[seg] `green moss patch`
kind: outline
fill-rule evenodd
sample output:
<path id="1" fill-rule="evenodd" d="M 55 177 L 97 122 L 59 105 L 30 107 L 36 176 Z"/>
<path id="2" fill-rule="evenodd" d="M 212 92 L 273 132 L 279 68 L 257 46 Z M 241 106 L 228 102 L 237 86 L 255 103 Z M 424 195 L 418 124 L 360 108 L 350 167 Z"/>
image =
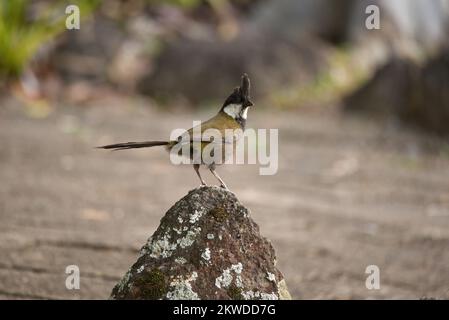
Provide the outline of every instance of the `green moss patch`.
<path id="1" fill-rule="evenodd" d="M 237 286 L 233 284 L 228 288 L 227 293 L 231 299 L 236 300 L 244 300 L 244 298 L 242 294 L 242 289 L 237 287 Z"/>
<path id="2" fill-rule="evenodd" d="M 211 215 L 215 218 L 215 220 L 219 222 L 223 222 L 227 220 L 229 216 L 228 212 L 222 207 L 217 207 L 213 209 L 208 213 Z"/>
<path id="3" fill-rule="evenodd" d="M 161 270 L 155 268 L 148 272 L 147 271 L 143 271 L 140 277 L 136 280 L 135 285 L 141 290 L 143 298 L 153 300 L 160 299 L 164 297 L 168 290 L 168 285 L 165 276 Z"/>

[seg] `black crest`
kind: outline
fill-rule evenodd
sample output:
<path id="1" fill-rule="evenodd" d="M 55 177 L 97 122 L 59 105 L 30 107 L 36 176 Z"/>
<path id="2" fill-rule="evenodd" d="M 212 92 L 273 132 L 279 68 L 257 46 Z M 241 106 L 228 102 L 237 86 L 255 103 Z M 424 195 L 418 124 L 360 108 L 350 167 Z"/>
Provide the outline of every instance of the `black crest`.
<path id="1" fill-rule="evenodd" d="M 253 104 L 250 99 L 250 80 L 247 74 L 243 74 L 242 76 L 241 85 L 240 87 L 236 87 L 231 94 L 225 101 L 223 105 L 223 108 L 230 104 L 242 104 L 244 108 L 245 107 L 253 106 Z"/>

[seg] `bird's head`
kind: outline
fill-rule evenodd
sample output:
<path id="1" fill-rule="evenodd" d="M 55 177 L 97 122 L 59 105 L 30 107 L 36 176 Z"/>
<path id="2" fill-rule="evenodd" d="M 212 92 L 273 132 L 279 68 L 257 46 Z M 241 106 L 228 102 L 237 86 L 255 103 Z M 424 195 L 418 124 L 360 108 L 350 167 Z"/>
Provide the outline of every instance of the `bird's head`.
<path id="1" fill-rule="evenodd" d="M 247 74 L 243 74 L 240 87 L 236 87 L 233 91 L 228 97 L 225 101 L 222 107 L 221 111 L 232 117 L 237 120 L 239 119 L 246 120 L 248 108 L 254 105 L 250 99 L 250 82 L 249 78 Z"/>

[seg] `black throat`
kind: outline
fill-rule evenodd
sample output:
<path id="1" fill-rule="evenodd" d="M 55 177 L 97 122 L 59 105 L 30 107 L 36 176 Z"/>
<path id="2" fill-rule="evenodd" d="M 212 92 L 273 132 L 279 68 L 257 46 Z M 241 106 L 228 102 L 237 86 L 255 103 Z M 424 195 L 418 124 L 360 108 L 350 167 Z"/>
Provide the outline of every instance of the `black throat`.
<path id="1" fill-rule="evenodd" d="M 235 117 L 233 117 L 222 110 L 219 112 L 221 113 L 225 116 L 235 120 L 240 126 L 242 130 L 245 130 L 246 124 L 246 120 L 248 119 L 244 119 L 240 113 Z"/>
<path id="2" fill-rule="evenodd" d="M 240 126 L 241 126 L 242 130 L 245 130 L 246 124 L 246 119 L 245 119 L 239 114 L 235 119 Z"/>

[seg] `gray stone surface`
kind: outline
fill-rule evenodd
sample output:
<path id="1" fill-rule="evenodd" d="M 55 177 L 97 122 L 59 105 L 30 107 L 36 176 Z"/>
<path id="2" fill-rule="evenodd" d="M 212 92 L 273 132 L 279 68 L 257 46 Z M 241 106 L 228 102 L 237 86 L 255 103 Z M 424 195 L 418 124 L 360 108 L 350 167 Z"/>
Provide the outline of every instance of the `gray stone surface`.
<path id="1" fill-rule="evenodd" d="M 139 258 L 113 290 L 111 297 L 115 299 L 183 299 L 187 300 L 208 299 L 290 299 L 283 276 L 276 266 L 275 252 L 270 242 L 259 234 L 259 226 L 251 219 L 249 210 L 243 206 L 232 192 L 214 186 L 212 187 L 200 187 L 191 191 L 174 205 L 165 215 L 156 231 L 141 250 Z"/>

